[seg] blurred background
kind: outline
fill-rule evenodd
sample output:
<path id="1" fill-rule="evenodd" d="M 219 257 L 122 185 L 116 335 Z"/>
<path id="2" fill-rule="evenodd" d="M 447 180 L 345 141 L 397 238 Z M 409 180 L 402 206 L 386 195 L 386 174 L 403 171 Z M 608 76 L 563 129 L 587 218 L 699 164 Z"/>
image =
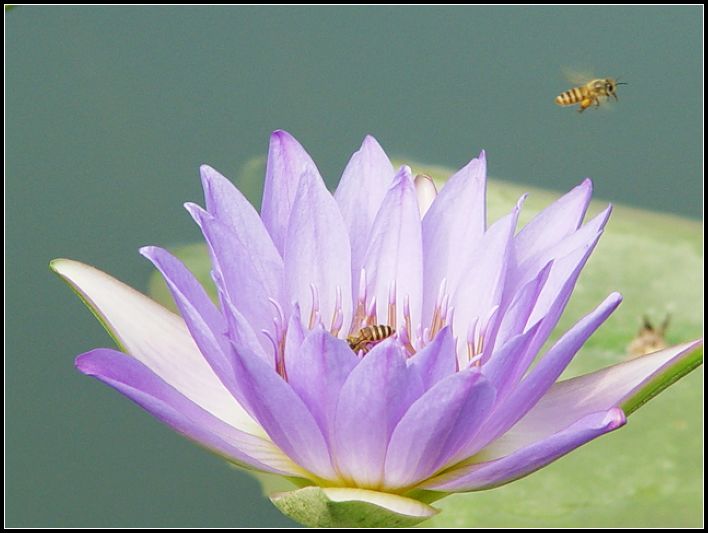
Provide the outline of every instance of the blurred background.
<path id="1" fill-rule="evenodd" d="M 187 442 L 96 382 L 78 374 L 71 365 L 74 355 L 112 342 L 78 300 L 48 269 L 49 259 L 66 256 L 96 265 L 137 288 L 144 288 L 151 268 L 136 252 L 144 244 L 168 245 L 199 240 L 198 232 L 181 206 L 184 201 L 202 201 L 197 167 L 204 162 L 233 177 L 251 157 L 266 154 L 269 133 L 278 127 L 292 132 L 309 151 L 332 188 L 349 157 L 367 133 L 375 135 L 390 155 L 458 168 L 486 148 L 492 177 L 564 191 L 588 176 L 594 179 L 597 198 L 697 218 L 702 214 L 702 7 L 459 7 L 436 8 L 281 7 L 157 8 L 119 7 L 62 8 L 21 6 L 5 13 L 6 253 L 6 522 L 8 526 L 279 526 L 291 524 L 262 497 L 255 481 Z M 564 69 L 623 79 L 617 103 L 581 113 L 554 105 L 555 96 L 573 86 L 562 77 Z"/>

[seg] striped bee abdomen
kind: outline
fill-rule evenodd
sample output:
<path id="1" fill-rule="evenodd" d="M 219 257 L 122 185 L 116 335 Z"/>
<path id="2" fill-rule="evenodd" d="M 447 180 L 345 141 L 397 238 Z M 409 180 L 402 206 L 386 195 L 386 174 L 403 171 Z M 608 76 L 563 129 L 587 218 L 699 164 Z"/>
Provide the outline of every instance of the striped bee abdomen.
<path id="1" fill-rule="evenodd" d="M 395 333 L 395 330 L 391 327 L 387 325 L 374 325 L 361 328 L 355 335 L 351 335 L 346 339 L 351 349 L 355 352 L 363 351 L 363 353 L 367 353 L 374 345 L 391 336 Z"/>
<path id="2" fill-rule="evenodd" d="M 571 105 L 577 103 L 586 98 L 583 89 L 579 87 L 575 87 L 571 89 L 562 93 L 556 97 L 555 102 L 556 104 L 564 106 Z"/>

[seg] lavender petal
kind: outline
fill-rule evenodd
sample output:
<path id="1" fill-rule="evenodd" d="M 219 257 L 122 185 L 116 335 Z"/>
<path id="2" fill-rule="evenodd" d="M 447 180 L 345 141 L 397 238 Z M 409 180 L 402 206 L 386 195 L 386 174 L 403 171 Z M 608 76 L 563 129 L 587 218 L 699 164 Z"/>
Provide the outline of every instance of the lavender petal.
<path id="1" fill-rule="evenodd" d="M 162 422 L 173 428 L 177 432 L 240 465 L 278 474 L 300 476 L 304 473 L 267 439 L 240 431 L 214 416 L 191 401 L 136 359 L 114 350 L 106 349 L 96 349 L 76 357 L 76 367 L 83 373 L 96 378 L 119 391 Z"/>
<path id="2" fill-rule="evenodd" d="M 394 430 L 387 450 L 385 472 L 385 484 L 388 489 L 410 486 L 428 477 L 443 466 L 452 456 L 474 436 L 491 411 L 495 396 L 495 390 L 476 368 L 467 368 L 440 381 L 413 403 Z"/>
<path id="3" fill-rule="evenodd" d="M 119 345 L 121 350 L 135 357 L 163 380 L 199 406 L 234 427 L 250 432 L 258 430 L 258 426 L 248 414 L 239 407 L 205 359 L 189 333 L 183 319 L 132 288 L 96 268 L 71 260 L 59 259 L 53 261 L 51 266 L 80 296 L 96 315 Z"/>
<path id="4" fill-rule="evenodd" d="M 313 285 L 316 289 L 320 318 L 328 329 L 334 320 L 335 305 L 340 298 L 339 311 L 343 312 L 343 323 L 345 330 L 349 328 L 352 310 L 351 249 L 347 230 L 336 202 L 328 191 L 319 175 L 310 176 L 305 175 L 294 200 L 284 245 L 285 282 L 287 297 L 286 302 L 297 302 L 303 313 L 303 318 L 307 321 L 313 309 Z"/>
<path id="5" fill-rule="evenodd" d="M 395 339 L 389 339 L 375 346 L 351 372 L 342 386 L 337 404 L 334 424 L 333 453 L 338 471 L 347 482 L 363 488 L 377 488 L 383 481 L 385 456 L 390 437 L 396 425 L 413 401 L 422 394 L 423 386 L 417 373 L 407 368 L 405 352 Z"/>
<path id="6" fill-rule="evenodd" d="M 234 362 L 236 379 L 255 416 L 273 442 L 298 464 L 321 478 L 332 480 L 338 478 L 332 467 L 330 456 L 325 439 L 315 419 L 305 404 L 287 382 L 275 372 L 274 367 L 246 347 L 234 342 Z M 238 331 L 241 326 L 235 322 L 229 325 L 233 331 Z M 238 315 L 231 315 L 232 319 L 238 319 Z"/>
<path id="7" fill-rule="evenodd" d="M 351 158 L 344 171 L 334 196 L 340 208 L 351 242 L 353 297 L 357 298 L 359 275 L 367 248 L 372 227 L 376 216 L 395 175 L 394 169 L 389 159 L 377 141 L 371 136 L 366 136 L 360 148 Z"/>
<path id="8" fill-rule="evenodd" d="M 276 301 L 284 301 L 284 269 L 282 260 L 269 243 L 265 248 L 258 240 L 259 231 L 250 231 L 247 226 L 241 226 L 237 233 L 195 204 L 186 204 L 187 208 L 201 229 L 210 248 L 218 288 L 247 319 L 255 331 L 265 330 L 271 332 L 273 328 L 273 308 L 268 299 L 272 298 Z M 264 337 L 261 344 L 267 349 L 268 344 Z"/>
<path id="9" fill-rule="evenodd" d="M 521 229 L 515 239 L 515 253 L 520 264 L 530 257 L 553 246 L 576 231 L 581 225 L 591 198 L 593 187 L 592 180 L 585 179 L 582 183 L 570 191 L 540 212 L 527 224 Z"/>
<path id="10" fill-rule="evenodd" d="M 214 372 L 240 405 L 248 409 L 248 406 L 235 380 L 229 341 L 225 335 L 227 324 L 223 316 L 214 305 L 201 285 L 180 261 L 163 249 L 152 247 L 143 247 L 140 252 L 153 263 L 163 276 L 195 342 Z M 252 347 L 260 350 L 260 346 Z"/>
<path id="11" fill-rule="evenodd" d="M 385 197 L 374 223 L 364 263 L 367 277 L 367 293 L 377 301 L 378 318 L 386 317 L 390 290 L 395 281 L 398 321 L 402 323 L 402 311 L 404 299 L 409 298 L 412 323 L 416 324 L 420 321 L 422 301 L 423 259 L 421 225 L 414 184 L 408 167 L 401 167 Z"/>
<path id="12" fill-rule="evenodd" d="M 261 218 L 277 249 L 282 256 L 284 252 L 289 220 L 297 193 L 303 181 L 319 175 L 316 165 L 301 145 L 287 132 L 280 130 L 274 132 L 271 136 L 266 167 L 266 172 L 261 212 Z"/>
<path id="13" fill-rule="evenodd" d="M 511 213 L 494 223 L 487 231 L 478 244 L 477 252 L 465 266 L 465 272 L 460 279 L 458 285 L 450 285 L 452 295 L 450 305 L 454 306 L 455 310 L 453 326 L 456 333 L 464 339 L 467 335 L 469 325 L 476 319 L 483 321 L 489 317 L 494 307 L 501 304 L 508 271 L 513 262 L 512 252 L 513 238 L 520 208 L 519 204 Z"/>
<path id="14" fill-rule="evenodd" d="M 591 440 L 621 427 L 626 420 L 621 410 L 614 408 L 609 410 L 590 414 L 561 431 L 536 441 L 499 458 L 494 457 L 500 450 L 493 449 L 493 445 L 483 451 L 478 458 L 480 462 L 456 469 L 425 482 L 421 486 L 427 489 L 439 491 L 473 491 L 493 488 L 523 477 L 541 468 Z"/>
<path id="15" fill-rule="evenodd" d="M 452 334 L 452 329 L 448 326 L 439 332 L 433 341 L 408 359 L 409 366 L 419 374 L 425 390 L 429 389 L 439 381 L 457 371 L 457 358 L 455 348 L 455 340 Z"/>
<path id="16" fill-rule="evenodd" d="M 423 319 L 427 324 L 431 319 L 440 284 L 445 277 L 450 285 L 455 285 L 463 272 L 462 262 L 466 264 L 466 250 L 471 250 L 482 237 L 486 228 L 486 159 L 483 151 L 478 158 L 472 160 L 448 180 L 433 202 L 422 221 L 422 234 L 424 251 L 424 314 Z"/>
<path id="17" fill-rule="evenodd" d="M 340 391 L 345 381 L 359 360 L 344 340 L 337 339 L 323 329 L 317 329 L 310 333 L 298 349 L 286 353 L 285 365 L 289 383 L 307 406 L 317 422 L 323 434 L 329 441 L 333 430 L 335 412 Z"/>
<path id="18" fill-rule="evenodd" d="M 489 423 L 485 425 L 483 432 L 486 442 L 475 442 L 475 449 L 467 450 L 470 455 L 507 430 L 525 415 L 539 400 L 553 384 L 588 338 L 609 316 L 621 302 L 621 297 L 618 293 L 614 293 L 609 296 L 592 312 L 582 319 L 559 339 L 543 356 L 532 370 L 496 409 Z"/>

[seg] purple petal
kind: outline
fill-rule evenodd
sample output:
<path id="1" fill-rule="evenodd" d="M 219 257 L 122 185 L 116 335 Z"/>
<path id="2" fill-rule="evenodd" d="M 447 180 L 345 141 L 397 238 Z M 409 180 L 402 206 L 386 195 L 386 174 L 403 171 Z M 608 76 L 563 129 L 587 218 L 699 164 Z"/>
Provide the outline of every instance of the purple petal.
<path id="1" fill-rule="evenodd" d="M 591 335 L 609 316 L 621 302 L 621 295 L 613 293 L 592 312 L 577 323 L 554 344 L 531 371 L 527 377 L 523 379 L 509 395 L 507 399 L 497 408 L 483 432 L 487 438 L 485 444 L 511 427 L 531 409 L 553 384 L 570 362 L 573 357 Z M 477 449 L 481 447 L 480 443 L 476 443 Z"/>
<path id="2" fill-rule="evenodd" d="M 527 283 L 518 291 L 514 295 L 508 307 L 504 311 L 494 342 L 494 346 L 502 346 L 512 337 L 525 331 L 529 322 L 529 317 L 532 311 L 540 293 L 548 278 L 553 263 L 549 262 L 538 274 L 537 276 Z"/>
<path id="3" fill-rule="evenodd" d="M 358 288 L 359 274 L 364 262 L 364 257 L 368 246 L 370 233 L 376 216 L 393 179 L 395 172 L 389 159 L 377 141 L 371 136 L 366 136 L 359 150 L 351 158 L 344 171 L 334 196 L 340 208 L 350 239 L 352 251 L 352 275 L 354 298 Z"/>
<path id="4" fill-rule="evenodd" d="M 389 339 L 375 346 L 351 372 L 341 389 L 334 422 L 333 455 L 337 469 L 347 482 L 363 488 L 377 488 L 383 480 L 386 451 L 391 434 L 400 419 L 411 404 L 422 392 L 422 385 L 417 373 L 407 368 L 405 352 L 394 339 Z"/>
<path id="5" fill-rule="evenodd" d="M 119 352 L 108 349 L 96 349 L 76 357 L 76 367 L 83 373 L 96 378 L 119 391 L 161 421 L 179 433 L 236 463 L 266 471 L 289 475 L 302 475 L 302 471 L 268 440 L 238 430 L 198 406 L 160 378 L 138 360 Z"/>
<path id="6" fill-rule="evenodd" d="M 153 263 L 163 276 L 192 336 L 204 357 L 224 385 L 238 401 L 240 405 L 247 406 L 236 382 L 230 355 L 231 349 L 228 339 L 224 334 L 227 329 L 227 322 L 214 305 L 202 287 L 189 270 L 177 259 L 165 250 L 154 247 L 142 247 L 140 252 Z M 250 348 L 260 350 L 260 344 Z"/>
<path id="7" fill-rule="evenodd" d="M 261 218 L 281 256 L 284 252 L 290 216 L 303 176 L 319 176 L 319 172 L 314 162 L 301 145 L 287 132 L 278 129 L 271 136 L 266 171 L 261 213 Z"/>
<path id="8" fill-rule="evenodd" d="M 336 475 L 332 467 L 326 442 L 314 418 L 302 400 L 284 379 L 274 371 L 273 366 L 244 346 L 234 342 L 236 377 L 242 392 L 253 409 L 253 413 L 274 443 L 299 465 L 320 477 L 326 479 L 336 479 Z M 230 323 L 230 328 L 236 332 L 240 329 L 239 323 Z"/>
<path id="9" fill-rule="evenodd" d="M 408 359 L 408 365 L 419 374 L 425 390 L 429 389 L 439 381 L 457 371 L 457 359 L 455 347 L 455 341 L 450 327 L 446 327 L 440 331 L 433 341 L 424 348 Z"/>
<path id="10" fill-rule="evenodd" d="M 537 275 L 550 261 L 567 256 L 577 250 L 594 242 L 604 229 L 612 210 L 611 204 L 604 210 L 576 231 L 549 247 L 535 250 L 521 262 L 517 256 L 516 268 L 508 287 L 509 294 L 513 294 L 523 285 Z"/>
<path id="11" fill-rule="evenodd" d="M 514 375 L 511 377 L 512 381 L 518 381 L 529 367 L 557 324 L 573 292 L 574 287 L 580 274 L 599 239 L 599 233 L 594 240 L 564 257 L 553 261 L 548 278 L 543 286 L 527 321 L 529 324 L 539 323 L 536 335 L 525 351 L 526 352 L 518 355 L 519 362 L 515 367 Z"/>
<path id="12" fill-rule="evenodd" d="M 239 227 L 238 232 L 233 230 L 196 205 L 186 204 L 188 210 L 202 230 L 210 248 L 216 281 L 226 296 L 247 319 L 255 331 L 273 331 L 274 310 L 268 298 L 283 302 L 283 262 L 270 241 L 258 227 L 244 225 Z M 262 341 L 263 346 L 267 347 L 267 340 Z"/>
<path id="13" fill-rule="evenodd" d="M 394 183 L 387 193 L 374 222 L 369 245 L 364 263 L 367 277 L 367 290 L 368 298 L 375 297 L 377 302 L 377 312 L 379 320 L 387 315 L 389 292 L 395 282 L 398 322 L 403 323 L 403 302 L 409 297 L 411 315 L 413 325 L 419 323 L 421 317 L 423 264 L 422 249 L 421 224 L 416 195 L 409 167 L 403 166 L 395 177 Z"/>
<path id="14" fill-rule="evenodd" d="M 505 397 L 508 390 L 517 382 L 513 379 L 517 372 L 517 367 L 520 362 L 520 355 L 526 352 L 529 345 L 536 335 L 540 323 L 537 323 L 526 331 L 509 339 L 504 345 L 494 351 L 490 359 L 483 367 L 483 373 L 494 386 L 497 391 L 497 400 Z"/>
<path id="15" fill-rule="evenodd" d="M 208 165 L 201 165 L 200 170 L 201 179 L 205 199 L 206 211 L 217 220 L 236 233 L 248 235 L 248 240 L 259 243 L 259 251 L 262 255 L 270 257 L 278 253 L 257 211 L 237 188 L 233 184 L 230 180 Z"/>
<path id="16" fill-rule="evenodd" d="M 606 410 L 615 407 L 622 407 L 624 403 L 666 369 L 688 355 L 701 345 L 702 341 L 695 341 L 671 347 L 584 375 L 555 383 L 534 407 L 511 431 L 539 432 L 539 428 L 546 432 L 552 432 L 592 412 Z"/>
<path id="17" fill-rule="evenodd" d="M 343 314 L 344 331 L 348 329 L 351 321 L 352 304 L 351 285 L 351 251 L 347 230 L 336 202 L 328 191 L 318 174 L 302 180 L 293 205 L 284 248 L 284 256 L 286 287 L 288 298 L 287 303 L 298 303 L 303 313 L 303 319 L 308 320 L 313 308 L 312 286 L 316 287 L 320 317 L 328 329 L 334 321 L 335 304 L 341 300 L 340 310 Z"/>
<path id="18" fill-rule="evenodd" d="M 478 430 L 490 412 L 494 402 L 495 390 L 476 368 L 469 368 L 454 374 L 439 382 L 412 404 L 393 432 L 386 456 L 385 483 L 388 489 L 409 486 L 428 477 L 443 466 Z"/>
<path id="19" fill-rule="evenodd" d="M 306 333 L 302 323 L 301 314 L 299 306 L 295 305 L 291 314 L 285 338 L 284 351 L 285 360 L 289 359 L 289 355 L 298 350 L 305 339 Z"/>
<path id="20" fill-rule="evenodd" d="M 666 370 L 679 363 L 681 359 L 688 357 L 703 341 L 695 341 L 670 348 L 597 371 L 586 375 L 555 383 L 531 411 L 502 436 L 482 450 L 477 457 L 485 463 L 472 466 L 454 474 L 449 478 L 463 480 L 463 484 L 445 486 L 450 490 L 472 490 L 487 488 L 518 478 L 519 468 L 523 475 L 530 472 L 523 467 L 525 461 L 534 461 L 534 454 L 539 453 L 544 462 L 540 466 L 560 456 L 558 452 L 566 450 L 564 442 L 570 446 L 567 451 L 573 450 L 574 438 L 565 428 L 574 427 L 584 431 L 583 424 L 594 417 L 602 426 L 601 414 L 609 412 L 619 424 L 607 428 L 612 430 L 625 422 L 620 408 Z M 583 433 L 577 433 L 582 443 Z M 564 435 L 568 438 L 559 439 L 558 435 Z M 463 479 L 468 473 L 472 476 Z M 543 454 L 548 449 L 551 453 Z"/>
<path id="21" fill-rule="evenodd" d="M 513 237 L 520 208 L 518 204 L 511 213 L 493 224 L 479 242 L 477 252 L 466 266 L 466 273 L 460 278 L 459 286 L 449 285 L 452 292 L 451 305 L 455 307 L 454 330 L 459 337 L 466 338 L 468 329 L 475 319 L 486 320 L 494 308 L 501 303 L 508 269 L 512 261 L 511 257 Z"/>
<path id="22" fill-rule="evenodd" d="M 539 213 L 519 232 L 515 239 L 515 249 L 517 260 L 520 264 L 533 255 L 553 246 L 577 230 L 580 226 L 584 217 L 591 198 L 593 186 L 591 180 L 585 178 L 583 182 Z"/>
<path id="23" fill-rule="evenodd" d="M 478 159 L 474 159 L 450 178 L 437 196 L 423 219 L 422 228 L 424 255 L 424 320 L 426 324 L 432 319 L 432 311 L 442 279 L 446 278 L 449 286 L 456 285 L 466 266 L 467 251 L 476 248 L 476 244 L 485 232 L 486 224 L 486 207 L 485 203 L 486 183 L 486 159 L 483 151 Z"/>
<path id="24" fill-rule="evenodd" d="M 493 459 L 456 469 L 425 482 L 422 487 L 427 489 L 441 491 L 473 491 L 493 488 L 526 476 L 595 438 L 621 427 L 626 420 L 621 409 L 611 409 L 589 415 L 556 433 L 535 441 L 527 446 L 520 448 L 498 459 Z M 495 443 L 483 451 L 479 458 L 492 457 L 503 451 L 500 438 L 498 450 L 494 448 Z"/>
<path id="25" fill-rule="evenodd" d="M 235 307 L 227 298 L 220 297 L 223 307 L 223 312 L 228 325 L 226 334 L 230 340 L 229 353 L 233 359 L 233 344 L 246 348 L 274 367 L 275 369 L 274 348 L 272 344 L 268 344 L 268 350 L 262 350 L 260 342 L 264 335 L 257 335 L 243 314 L 238 311 Z"/>
<path id="26" fill-rule="evenodd" d="M 344 340 L 337 339 L 324 330 L 316 329 L 305 340 L 298 349 L 286 353 L 285 367 L 290 385 L 298 393 L 317 421 L 322 432 L 328 439 L 332 432 L 337 402 L 342 385 L 359 360 Z"/>
<path id="27" fill-rule="evenodd" d="M 557 299 L 568 279 L 576 279 L 596 245 L 603 231 L 604 226 L 611 212 L 611 206 L 582 228 L 550 250 L 548 261 L 552 261 L 552 267 L 547 281 L 544 285 L 529 319 L 531 323 L 547 315 L 548 311 Z M 529 261 L 535 265 L 526 264 L 534 271 L 543 259 L 538 257 Z"/>
<path id="28" fill-rule="evenodd" d="M 259 430 L 259 426 L 238 405 L 204 358 L 191 336 L 182 318 L 166 309 L 142 294 L 98 269 L 72 260 L 59 259 L 52 262 L 51 268 L 69 284 L 92 310 L 123 350 L 140 361 L 162 379 L 199 406 L 232 426 L 251 432 Z"/>

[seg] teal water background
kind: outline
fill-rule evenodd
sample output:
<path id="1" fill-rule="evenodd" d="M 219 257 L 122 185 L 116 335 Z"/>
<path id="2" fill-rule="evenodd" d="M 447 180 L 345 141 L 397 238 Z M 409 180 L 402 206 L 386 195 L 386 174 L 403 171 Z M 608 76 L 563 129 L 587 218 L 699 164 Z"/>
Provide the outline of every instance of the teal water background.
<path id="1" fill-rule="evenodd" d="M 333 187 L 348 158 L 368 132 L 374 134 L 391 155 L 459 167 L 485 148 L 493 177 L 565 191 L 587 176 L 595 179 L 596 195 L 607 200 L 699 218 L 702 211 L 702 7 L 695 7 L 312 8 L 304 7 L 156 8 L 120 7 L 60 8 L 21 6 L 5 14 L 6 194 L 6 524 L 12 526 L 274 526 L 290 524 L 260 494 L 257 483 L 179 437 L 101 385 L 76 373 L 72 357 L 95 346 L 110 346 L 110 339 L 72 293 L 47 270 L 49 259 L 69 256 L 97 266 L 142 289 L 151 269 L 136 251 L 143 244 L 168 245 L 200 239 L 181 203 L 202 198 L 196 169 L 205 162 L 232 176 L 246 160 L 267 150 L 268 133 L 277 128 L 287 129 L 303 143 Z M 553 98 L 571 85 L 563 79 L 563 69 L 590 70 L 599 76 L 619 76 L 627 82 L 612 108 L 580 113 L 555 106 Z"/>

